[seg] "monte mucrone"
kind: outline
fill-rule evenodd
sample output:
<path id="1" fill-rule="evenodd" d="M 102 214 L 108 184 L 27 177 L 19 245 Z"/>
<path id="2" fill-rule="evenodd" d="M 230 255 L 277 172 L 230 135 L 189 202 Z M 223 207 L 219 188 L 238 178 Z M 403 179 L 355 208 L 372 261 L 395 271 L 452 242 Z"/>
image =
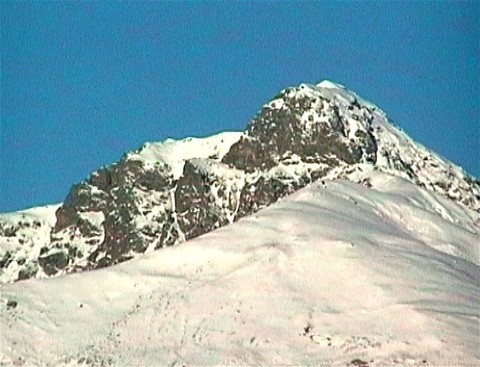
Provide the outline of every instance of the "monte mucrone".
<path id="1" fill-rule="evenodd" d="M 114 163 L 92 173 L 85 181 L 73 185 L 63 203 L 0 215 L 0 366 L 139 366 L 226 365 L 445 366 L 480 365 L 478 342 L 480 333 L 480 181 L 413 140 L 393 124 L 383 110 L 340 85 L 325 81 L 285 89 L 262 107 L 243 132 L 224 132 L 208 137 L 148 143 Z"/>
<path id="2" fill-rule="evenodd" d="M 393 124 L 382 110 L 341 86 L 328 81 L 314 85 L 305 84 L 283 90 L 260 110 L 244 132 L 223 132 L 206 138 L 191 138 L 146 144 L 136 151 L 128 153 L 119 161 L 92 173 L 88 179 L 73 186 L 62 204 L 0 215 L 0 283 L 7 283 L 34 277 L 42 278 L 110 266 L 162 247 L 178 244 L 240 219 L 317 180 L 347 179 L 368 185 L 368 172 L 381 171 L 400 177 L 425 189 L 438 193 L 477 213 L 480 209 L 480 183 L 461 169 L 415 142 Z"/>

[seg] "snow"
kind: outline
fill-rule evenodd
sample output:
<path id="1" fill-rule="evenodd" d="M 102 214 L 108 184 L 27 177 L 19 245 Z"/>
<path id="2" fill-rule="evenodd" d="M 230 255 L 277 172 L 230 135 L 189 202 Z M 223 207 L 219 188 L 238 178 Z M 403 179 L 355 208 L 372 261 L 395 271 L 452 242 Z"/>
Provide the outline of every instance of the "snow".
<path id="1" fill-rule="evenodd" d="M 364 99 L 359 96 L 354 92 L 348 89 L 343 85 L 326 80 L 324 80 L 313 87 L 313 89 L 325 96 L 327 99 L 331 99 L 336 100 L 343 104 L 348 104 L 356 100 L 359 104 L 369 108 L 369 109 L 377 111 L 377 113 L 384 117 L 386 116 L 384 112 L 380 110 L 378 106 Z"/>
<path id="2" fill-rule="evenodd" d="M 16 223 L 22 219 L 27 219 L 31 221 L 38 220 L 45 223 L 50 227 L 54 227 L 56 222 L 56 218 L 55 214 L 57 209 L 63 204 L 61 203 L 57 204 L 53 204 L 44 206 L 36 207 L 16 212 L 8 213 L 0 213 L 1 219 L 12 223 Z"/>
<path id="3" fill-rule="evenodd" d="M 264 105 L 264 107 L 267 107 L 271 109 L 277 109 L 281 110 L 284 106 L 284 101 L 282 98 L 278 98 L 269 102 L 268 104 Z"/>
<path id="4" fill-rule="evenodd" d="M 96 227 L 101 227 L 105 219 L 105 216 L 103 212 L 99 211 L 90 211 L 86 212 L 79 212 L 79 216 L 93 224 Z"/>
<path id="5" fill-rule="evenodd" d="M 367 361 L 370 366 L 401 365 L 478 365 L 480 361 L 478 345 L 480 310 L 479 226 L 474 212 L 400 178 L 383 173 L 369 172 L 372 188 L 344 180 L 314 184 L 251 216 L 178 246 L 155 251 L 134 260 L 102 270 L 42 280 L 31 280 L 2 286 L 0 304 L 0 364 L 10 366 L 18 364 L 54 366 L 115 365 L 324 365 L 343 366 L 356 359 Z M 16 307 L 7 306 L 7 301 L 17 301 Z"/>
<path id="6" fill-rule="evenodd" d="M 345 87 L 344 86 L 334 82 L 327 80 L 325 80 L 317 84 L 317 88 L 336 89 L 345 89 Z"/>
<path id="7" fill-rule="evenodd" d="M 161 163 L 165 164 L 173 170 L 174 179 L 178 179 L 182 173 L 185 160 L 196 158 L 214 158 L 219 161 L 229 150 L 232 145 L 239 140 L 243 133 L 239 132 L 224 132 L 204 138 L 194 138 L 190 137 L 182 140 L 178 140 L 168 139 L 161 143 L 146 143 L 139 151 L 127 154 L 127 159 L 140 160 L 147 164 L 151 165 Z"/>

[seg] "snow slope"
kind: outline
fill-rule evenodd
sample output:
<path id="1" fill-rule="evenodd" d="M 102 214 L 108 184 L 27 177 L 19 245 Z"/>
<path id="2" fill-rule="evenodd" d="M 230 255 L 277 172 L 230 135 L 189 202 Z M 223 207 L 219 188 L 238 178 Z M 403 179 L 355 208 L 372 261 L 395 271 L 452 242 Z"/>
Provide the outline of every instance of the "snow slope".
<path id="1" fill-rule="evenodd" d="M 166 248 L 109 268 L 56 278 L 31 280 L 2 286 L 0 306 L 0 365 L 90 366 L 273 365 L 359 365 L 380 366 L 392 365 L 441 366 L 479 365 L 480 270 L 478 213 L 401 178 L 372 171 L 365 185 L 343 180 L 314 183 L 267 208 L 237 222 L 177 246 Z"/>

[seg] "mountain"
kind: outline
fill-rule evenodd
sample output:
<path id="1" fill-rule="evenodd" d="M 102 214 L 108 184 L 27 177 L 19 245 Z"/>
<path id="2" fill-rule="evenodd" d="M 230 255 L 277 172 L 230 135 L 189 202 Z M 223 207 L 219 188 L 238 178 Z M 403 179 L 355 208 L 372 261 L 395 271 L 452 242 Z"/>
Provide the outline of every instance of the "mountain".
<path id="1" fill-rule="evenodd" d="M 414 184 L 407 179 L 378 171 L 364 172 L 369 184 L 342 179 L 314 183 L 263 209 L 234 223 L 179 245 L 166 248 L 111 267 L 49 279 L 31 279 L 2 286 L 0 298 L 0 365 L 7 366 L 235 366 L 256 365 L 279 366 L 478 366 L 480 362 L 478 343 L 480 311 L 480 260 L 478 254 L 479 232 L 470 209 L 442 195 Z"/>
<path id="2" fill-rule="evenodd" d="M 96 171 L 86 180 L 73 186 L 61 207 L 52 206 L 43 210 L 44 217 L 36 214 L 37 210 L 0 215 L 0 282 L 7 283 L 18 280 L 55 276 L 113 265 L 163 247 L 174 245 L 234 222 L 263 208 L 319 179 L 327 180 L 343 178 L 368 185 L 368 172 L 381 171 L 400 177 L 430 191 L 436 192 L 474 211 L 476 231 L 479 223 L 477 214 L 480 210 L 480 182 L 456 166 L 415 142 L 393 125 L 383 111 L 340 85 L 327 81 L 314 85 L 305 84 L 283 90 L 260 110 L 244 132 L 225 132 L 205 138 L 189 138 L 178 141 L 170 139 L 162 143 L 148 143 L 136 151 L 126 154 L 120 161 Z"/>
<path id="3" fill-rule="evenodd" d="M 417 143 L 396 127 L 382 110 L 338 84 L 326 81 L 283 90 L 262 108 L 244 132 L 225 132 L 209 137 L 148 143 L 111 165 L 93 172 L 88 179 L 73 186 L 63 203 L 0 215 L 0 317 L 0 366 L 160 366 L 219 365 L 443 366 L 480 365 L 478 342 L 480 331 L 480 182 L 455 165 Z"/>

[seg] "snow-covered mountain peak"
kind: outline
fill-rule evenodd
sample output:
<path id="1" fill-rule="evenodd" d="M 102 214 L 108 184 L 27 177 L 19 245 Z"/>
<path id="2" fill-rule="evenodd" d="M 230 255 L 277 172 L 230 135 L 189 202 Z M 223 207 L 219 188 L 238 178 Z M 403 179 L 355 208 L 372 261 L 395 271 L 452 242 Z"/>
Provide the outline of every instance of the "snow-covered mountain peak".
<path id="1" fill-rule="evenodd" d="M 333 170 L 346 164 L 350 165 L 366 163 L 372 164 L 378 169 L 398 175 L 457 200 L 475 210 L 480 210 L 480 200 L 479 181 L 465 173 L 462 169 L 424 147 L 395 126 L 386 113 L 373 103 L 367 101 L 345 87 L 330 81 L 324 81 L 316 85 L 302 83 L 297 87 L 286 88 L 270 102 L 264 105 L 260 113 L 247 131 L 251 136 L 257 135 L 259 140 L 266 142 L 265 150 L 274 151 L 273 145 L 279 146 L 282 154 L 291 151 L 295 153 L 301 150 L 301 156 L 322 154 L 320 160 L 333 162 Z M 303 147 L 313 145 L 313 149 L 309 148 L 307 154 Z"/>
<path id="2" fill-rule="evenodd" d="M 319 97 L 335 101 L 338 107 L 351 108 L 356 105 L 360 105 L 367 107 L 371 110 L 376 110 L 378 114 L 385 116 L 387 115 L 375 104 L 366 100 L 353 91 L 342 85 L 329 80 L 325 80 L 317 84 L 302 83 L 297 87 L 292 87 L 284 89 L 281 93 L 285 93 L 290 96 L 295 95 L 299 96 L 302 95 L 313 97 Z"/>
<path id="3" fill-rule="evenodd" d="M 178 244 L 245 217 L 315 181 L 343 179 L 368 184 L 377 170 L 399 177 L 424 189 L 435 192 L 475 212 L 480 212 L 480 182 L 456 166 L 414 141 L 392 123 L 384 111 L 343 86 L 330 81 L 315 84 L 303 84 L 285 89 L 263 106 L 244 132 L 225 132 L 204 138 L 169 139 L 164 142 L 147 143 L 138 150 L 128 153 L 118 162 L 93 172 L 88 179 L 73 186 L 61 207 L 57 211 L 54 225 L 45 224 L 43 243 L 29 248 L 15 240 L 18 231 L 11 232 L 6 216 L 0 216 L 0 240 L 11 245 L 0 245 L 0 280 L 6 282 L 33 277 L 55 276 L 112 265 L 163 247 Z M 456 219 L 448 213 L 443 213 L 444 218 Z M 478 218 L 473 223 L 478 227 Z"/>

